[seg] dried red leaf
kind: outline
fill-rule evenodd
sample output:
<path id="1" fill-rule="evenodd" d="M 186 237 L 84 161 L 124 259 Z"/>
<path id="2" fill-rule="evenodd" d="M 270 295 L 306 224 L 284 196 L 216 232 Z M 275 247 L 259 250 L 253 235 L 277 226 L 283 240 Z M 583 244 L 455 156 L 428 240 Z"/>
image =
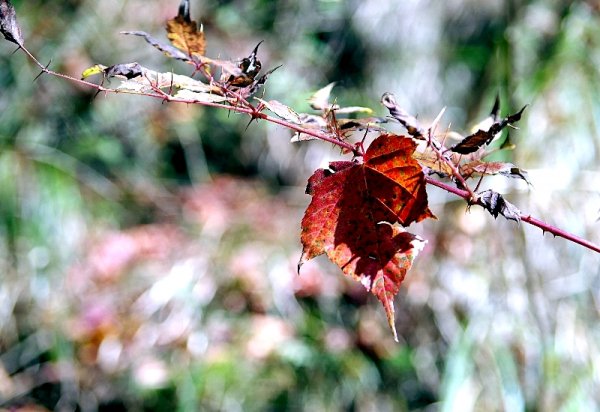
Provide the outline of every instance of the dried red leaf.
<path id="1" fill-rule="evenodd" d="M 329 169 L 318 169 L 309 180 L 306 192 L 313 196 L 302 221 L 302 234 L 303 252 L 299 265 L 323 253 L 345 273 L 361 283 L 383 303 L 391 327 L 395 335 L 393 300 L 416 254 L 422 247 L 424 241 L 394 224 L 406 226 L 429 217 L 434 217 L 428 207 L 424 176 L 420 165 L 412 157 L 416 144 L 409 138 L 386 134 L 380 136 L 371 144 L 364 157 L 364 163 L 344 161 L 330 163 Z"/>

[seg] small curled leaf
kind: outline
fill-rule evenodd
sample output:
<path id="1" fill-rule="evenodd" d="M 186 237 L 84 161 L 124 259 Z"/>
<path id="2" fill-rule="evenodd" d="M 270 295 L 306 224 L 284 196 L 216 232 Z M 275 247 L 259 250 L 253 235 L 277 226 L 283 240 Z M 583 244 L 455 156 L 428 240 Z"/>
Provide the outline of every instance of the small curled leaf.
<path id="1" fill-rule="evenodd" d="M 276 70 L 282 66 L 280 65 L 268 71 L 257 79 L 253 81 L 250 85 L 243 89 L 245 94 L 249 96 L 250 96 L 256 93 L 266 82 L 269 76 Z"/>
<path id="2" fill-rule="evenodd" d="M 477 151 L 481 147 L 490 143 L 496 136 L 499 133 L 507 126 L 520 120 L 522 114 L 526 107 L 525 105 L 520 111 L 501 120 L 495 121 L 487 130 L 481 129 L 463 139 L 462 141 L 450 148 L 451 151 L 462 154 L 469 154 Z"/>
<path id="3" fill-rule="evenodd" d="M 309 99 L 308 101 L 310 105 L 313 109 L 322 111 L 329 110 L 336 107 L 330 104 L 329 100 L 331 92 L 336 83 L 333 82 L 315 92 Z"/>
<path id="4" fill-rule="evenodd" d="M 101 74 L 108 78 L 117 76 L 126 78 L 127 79 L 132 79 L 143 75 L 146 69 L 144 68 L 136 62 L 124 63 L 114 65 L 109 67 L 99 64 L 93 66 L 86 69 L 82 72 L 82 80 L 94 75 Z"/>
<path id="5" fill-rule="evenodd" d="M 132 79 L 143 75 L 144 69 L 139 63 L 135 62 L 129 63 L 117 64 L 109 67 L 104 70 L 105 76 L 110 77 L 121 76 L 127 79 Z"/>
<path id="6" fill-rule="evenodd" d="M 486 118 L 479 122 L 471 128 L 471 133 L 475 133 L 479 130 L 485 130 L 485 131 L 489 130 L 492 125 L 500 119 L 499 115 L 499 111 L 500 103 L 499 95 L 496 96 L 493 107 L 489 114 Z"/>
<path id="7" fill-rule="evenodd" d="M 258 49 L 262 41 L 255 46 L 255 47 L 249 56 L 242 59 L 238 65 L 240 72 L 238 76 L 231 75 L 227 81 L 231 86 L 244 87 L 251 85 L 262 68 L 262 62 L 257 58 Z"/>
<path id="8" fill-rule="evenodd" d="M 122 31 L 121 34 L 129 35 L 133 35 L 143 37 L 146 41 L 148 43 L 169 57 L 188 62 L 191 61 L 189 56 L 178 49 L 170 45 L 162 43 L 147 33 L 143 31 Z"/>
<path id="9" fill-rule="evenodd" d="M 481 193 L 480 192 L 479 204 L 487 210 L 496 218 L 499 214 L 503 215 L 506 219 L 513 220 L 520 223 L 521 217 L 521 213 L 518 208 L 503 198 L 503 196 L 498 193 L 491 190 L 487 190 Z"/>
<path id="10" fill-rule="evenodd" d="M 385 93 L 382 97 L 381 102 L 388 110 L 391 116 L 397 120 L 406 128 L 408 132 L 413 138 L 421 140 L 425 139 L 426 132 L 418 123 L 415 117 L 412 116 L 400 107 L 395 100 L 395 96 L 391 93 Z"/>

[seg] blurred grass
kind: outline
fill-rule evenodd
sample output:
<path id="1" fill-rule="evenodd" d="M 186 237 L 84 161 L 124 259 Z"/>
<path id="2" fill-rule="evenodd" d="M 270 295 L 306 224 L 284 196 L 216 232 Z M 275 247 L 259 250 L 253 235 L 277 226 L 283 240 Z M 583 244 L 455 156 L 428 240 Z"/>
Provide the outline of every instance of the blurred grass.
<path id="1" fill-rule="evenodd" d="M 430 242 L 407 279 L 396 304 L 399 344 L 394 343 L 378 303 L 320 258 L 304 266 L 300 277 L 294 273 L 299 254 L 298 227 L 306 199 L 302 186 L 314 168 L 340 154 L 317 141 L 292 146 L 284 129 L 263 125 L 246 127 L 247 118 L 207 108 L 166 105 L 133 96 L 106 96 L 45 76 L 33 82 L 37 70 L 6 41 L 0 47 L 0 408 L 11 410 L 229 410 L 598 410 L 600 377 L 599 256 L 525 225 L 492 219 L 476 208 L 465 214 L 464 203 L 434 188 L 429 190 L 432 209 L 440 219 L 413 228 Z M 405 107 L 425 122 L 448 105 L 444 122 L 461 131 L 488 112 L 496 92 L 502 97 L 504 114 L 529 104 L 519 131 L 509 131 L 517 150 L 501 155 L 529 171 L 534 187 L 490 178 L 483 186 L 497 188 L 522 210 L 599 243 L 598 217 L 600 210 L 598 115 L 599 5 L 593 1 L 416 2 L 372 1 L 232 1 L 192 2 L 192 14 L 201 18 L 207 32 L 209 55 L 235 59 L 248 53 L 260 39 L 263 68 L 285 63 L 269 80 L 265 93 L 303 111 L 310 92 L 337 80 L 334 92 L 340 102 L 368 106 L 385 115 L 377 100 L 384 91 L 394 92 Z M 170 61 L 138 39 L 118 35 L 119 30 L 140 29 L 162 36 L 164 20 L 173 16 L 178 2 L 14 1 L 27 44 L 43 61 L 76 77 L 89 65 L 136 61 L 150 67 L 189 74 L 188 67 Z"/>

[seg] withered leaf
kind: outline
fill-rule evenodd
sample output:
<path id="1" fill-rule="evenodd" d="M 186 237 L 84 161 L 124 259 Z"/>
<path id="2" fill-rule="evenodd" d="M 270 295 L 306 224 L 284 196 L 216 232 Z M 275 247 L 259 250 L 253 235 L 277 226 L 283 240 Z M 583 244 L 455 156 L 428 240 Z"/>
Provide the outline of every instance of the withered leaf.
<path id="1" fill-rule="evenodd" d="M 219 93 L 219 89 L 210 85 L 183 75 L 175 74 L 171 72 L 162 73 L 151 70 L 144 67 L 140 67 L 143 75 L 128 79 L 122 82 L 117 90 L 128 90 L 140 92 L 150 92 L 159 89 L 165 89 L 172 90 L 174 89 L 187 90 L 194 93 L 211 93 L 209 94 Z"/>
<path id="2" fill-rule="evenodd" d="M 0 33 L 2 33 L 5 39 L 18 45 L 22 46 L 24 42 L 20 27 L 17 22 L 15 9 L 9 0 L 0 0 Z"/>
<path id="3" fill-rule="evenodd" d="M 332 89 L 335 85 L 335 83 L 331 83 L 312 94 L 308 101 L 312 109 L 321 111 L 326 113 L 327 112 L 334 111 L 338 114 L 366 113 L 370 114 L 374 111 L 367 107 L 357 106 L 341 107 L 338 105 L 329 102 Z"/>
<path id="4" fill-rule="evenodd" d="M 526 107 L 525 105 L 520 111 L 503 119 L 495 121 L 487 130 L 481 129 L 463 139 L 462 141 L 450 148 L 451 151 L 462 154 L 469 154 L 477 151 L 481 147 L 490 143 L 495 137 L 499 133 L 507 126 L 520 120 L 522 114 Z"/>
<path id="5" fill-rule="evenodd" d="M 125 63 L 113 65 L 108 67 L 104 70 L 104 74 L 108 77 L 122 76 L 128 79 L 132 79 L 143 75 L 144 69 L 140 64 L 136 62 L 130 63 Z"/>
<path id="6" fill-rule="evenodd" d="M 494 103 L 493 107 L 488 116 L 473 127 L 471 130 L 472 133 L 476 132 L 479 130 L 483 130 L 487 131 L 493 124 L 499 120 L 499 113 L 500 101 L 499 96 L 497 93 Z"/>
<path id="7" fill-rule="evenodd" d="M 447 159 L 441 160 L 435 152 L 428 146 L 426 146 L 414 152 L 413 158 L 418 161 L 420 165 L 428 169 L 428 174 L 436 174 L 442 177 L 452 176 L 453 172 L 452 168 L 448 163 Z"/>
<path id="8" fill-rule="evenodd" d="M 463 177 L 467 178 L 474 174 L 494 175 L 499 174 L 508 177 L 521 179 L 530 184 L 527 172 L 511 163 L 499 162 L 483 162 L 478 160 L 464 164 L 460 168 L 460 172 Z"/>
<path id="9" fill-rule="evenodd" d="M 518 222 L 521 220 L 521 213 L 518 208 L 503 198 L 503 196 L 498 193 L 491 190 L 487 190 L 480 193 L 479 204 L 487 210 L 496 218 L 500 214 L 506 218 Z"/>
<path id="10" fill-rule="evenodd" d="M 166 26 L 167 36 L 174 46 L 190 56 L 204 56 L 206 48 L 206 43 L 202 25 L 198 29 L 198 24 L 190 18 L 190 7 L 189 0 L 182 0 L 180 5 L 178 14 L 175 18 L 168 20 Z"/>
<path id="11" fill-rule="evenodd" d="M 330 104 L 329 100 L 331 92 L 336 83 L 333 82 L 315 92 L 309 99 L 308 101 L 310 105 L 313 109 L 322 111 L 329 110 L 333 108 L 338 108 L 335 106 Z"/>
<path id="12" fill-rule="evenodd" d="M 338 124 L 340 129 L 344 131 L 364 130 L 377 131 L 383 131 L 379 124 L 387 123 L 387 119 L 380 117 L 366 117 L 368 118 L 350 119 L 337 119 Z"/>
<path id="13" fill-rule="evenodd" d="M 268 71 L 257 79 L 253 81 L 250 85 L 242 89 L 244 95 L 250 96 L 256 93 L 266 82 L 269 76 L 276 70 L 282 66 L 280 65 Z"/>
<path id="14" fill-rule="evenodd" d="M 261 69 L 262 65 L 260 61 L 257 56 L 258 49 L 262 41 L 256 45 L 256 46 L 248 57 L 243 58 L 240 62 L 238 66 L 240 70 L 240 74 L 236 76 L 233 75 L 229 77 L 228 82 L 231 86 L 244 87 L 251 85 L 255 81 L 255 77 L 257 76 Z"/>
<path id="15" fill-rule="evenodd" d="M 327 121 L 321 116 L 303 113 L 299 115 L 302 127 L 307 129 L 327 131 Z M 317 139 L 310 135 L 303 133 L 297 132 L 292 136 L 291 142 L 296 142 Z"/>
<path id="16" fill-rule="evenodd" d="M 185 100 L 191 103 L 199 102 L 204 103 L 218 103 L 226 101 L 227 99 L 226 97 L 221 95 L 208 92 L 195 91 L 188 89 L 182 89 L 177 92 L 174 96 L 176 98 Z"/>
<path id="17" fill-rule="evenodd" d="M 418 123 L 415 117 L 410 115 L 397 104 L 395 97 L 392 93 L 385 93 L 382 97 L 381 102 L 388 110 L 391 116 L 400 122 L 407 130 L 410 135 L 415 138 L 421 140 L 425 139 L 426 132 Z"/>
<path id="18" fill-rule="evenodd" d="M 85 70 L 82 75 L 83 78 L 98 74 L 102 74 L 106 77 L 118 77 L 126 79 L 117 87 L 117 90 L 124 90 L 134 92 L 147 92 L 156 91 L 156 89 L 177 89 L 181 91 L 185 90 L 191 93 L 201 93 L 214 95 L 211 97 L 206 97 L 195 99 L 201 101 L 209 101 L 213 102 L 226 100 L 223 96 L 219 95 L 220 89 L 215 86 L 210 85 L 190 77 L 170 72 L 163 73 L 152 70 L 133 62 L 129 63 L 119 64 L 108 67 L 98 64 L 91 67 Z"/>
<path id="19" fill-rule="evenodd" d="M 265 100 L 256 97 L 256 100 L 260 101 L 266 108 L 277 115 L 278 117 L 296 124 L 300 124 L 301 122 L 300 115 L 292 109 L 286 105 L 276 100 L 265 101 Z"/>
<path id="20" fill-rule="evenodd" d="M 303 217 L 301 239 L 303 246 L 303 253 L 298 266 L 323 253 L 345 273 L 360 282 L 381 300 L 386 312 L 390 326 L 394 331 L 393 299 L 414 258 L 423 245 L 423 241 L 414 235 L 404 231 L 399 225 L 405 226 L 429 217 L 434 217 L 428 207 L 424 176 L 419 164 L 411 157 L 416 145 L 410 138 L 386 134 L 378 137 L 370 146 L 364 156 L 364 163 L 348 161 L 331 162 L 328 169 L 319 169 L 310 177 L 306 191 L 313 197 Z"/>
<path id="21" fill-rule="evenodd" d="M 169 57 L 188 62 L 191 61 L 190 57 L 186 54 L 180 50 L 170 45 L 162 43 L 147 33 L 142 31 L 122 31 L 121 34 L 129 35 L 133 35 L 142 37 L 151 45 Z"/>

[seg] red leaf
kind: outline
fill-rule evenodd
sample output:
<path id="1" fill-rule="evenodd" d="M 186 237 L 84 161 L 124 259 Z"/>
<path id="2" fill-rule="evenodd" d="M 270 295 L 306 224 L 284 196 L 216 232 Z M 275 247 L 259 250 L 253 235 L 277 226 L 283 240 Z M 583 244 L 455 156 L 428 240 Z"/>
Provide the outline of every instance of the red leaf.
<path id="1" fill-rule="evenodd" d="M 323 253 L 345 273 L 360 282 L 380 300 L 385 308 L 389 323 L 395 335 L 393 300 L 416 254 L 423 247 L 423 241 L 394 224 L 408 225 L 433 216 L 427 205 L 427 197 L 423 172 L 417 161 L 411 157 L 417 145 L 409 138 L 386 134 L 380 136 L 371 144 L 364 157 L 364 163 L 345 161 L 331 163 L 329 169 L 318 169 L 309 180 L 306 192 L 313 196 L 302 221 L 302 234 L 303 252 L 299 265 Z"/>
<path id="2" fill-rule="evenodd" d="M 423 171 L 419 163 L 411 157 L 417 145 L 412 139 L 385 133 L 372 142 L 364 157 L 366 168 L 370 179 L 368 183 L 371 194 L 394 212 L 398 219 L 398 223 L 406 227 L 413 222 L 418 222 L 429 217 L 434 217 L 427 205 L 427 196 Z M 388 222 L 395 223 L 392 219 Z"/>

